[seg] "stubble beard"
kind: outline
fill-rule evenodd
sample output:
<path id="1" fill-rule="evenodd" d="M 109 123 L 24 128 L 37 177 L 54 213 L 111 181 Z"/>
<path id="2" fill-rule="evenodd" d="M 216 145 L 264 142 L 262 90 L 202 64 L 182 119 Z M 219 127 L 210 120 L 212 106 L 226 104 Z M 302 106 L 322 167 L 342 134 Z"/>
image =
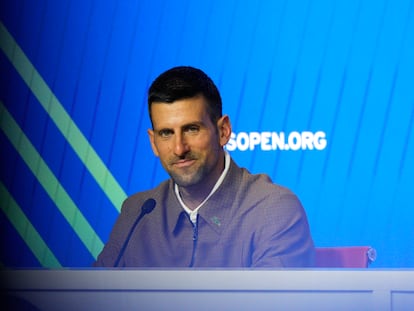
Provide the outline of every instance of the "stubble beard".
<path id="1" fill-rule="evenodd" d="M 193 169 L 195 168 L 190 168 L 187 173 L 185 168 L 182 173 L 179 173 L 174 171 L 170 171 L 169 174 L 170 176 L 177 185 L 181 187 L 188 187 L 200 184 L 208 173 L 207 167 L 205 165 L 200 167 Z"/>

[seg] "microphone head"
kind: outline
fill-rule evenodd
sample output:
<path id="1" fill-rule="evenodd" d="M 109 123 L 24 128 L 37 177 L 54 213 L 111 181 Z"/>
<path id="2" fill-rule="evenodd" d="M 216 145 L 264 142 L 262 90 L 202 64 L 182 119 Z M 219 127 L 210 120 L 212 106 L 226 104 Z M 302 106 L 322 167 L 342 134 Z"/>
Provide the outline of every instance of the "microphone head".
<path id="1" fill-rule="evenodd" d="M 142 214 L 146 214 L 151 213 L 153 209 L 154 209 L 156 205 L 156 201 L 152 198 L 149 198 L 144 202 L 142 206 L 141 211 Z"/>

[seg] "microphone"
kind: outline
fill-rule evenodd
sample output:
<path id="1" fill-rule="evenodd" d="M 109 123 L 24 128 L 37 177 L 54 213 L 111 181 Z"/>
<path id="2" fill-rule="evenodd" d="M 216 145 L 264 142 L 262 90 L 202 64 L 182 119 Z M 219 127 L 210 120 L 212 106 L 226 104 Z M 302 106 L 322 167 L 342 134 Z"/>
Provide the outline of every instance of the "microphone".
<path id="1" fill-rule="evenodd" d="M 150 198 L 145 201 L 141 207 L 141 211 L 139 215 L 133 224 L 123 245 L 115 262 L 114 267 L 118 267 L 120 260 L 124 253 L 126 249 L 133 232 L 138 224 L 145 215 L 151 213 L 155 207 L 156 205 L 156 201 L 152 198 Z"/>

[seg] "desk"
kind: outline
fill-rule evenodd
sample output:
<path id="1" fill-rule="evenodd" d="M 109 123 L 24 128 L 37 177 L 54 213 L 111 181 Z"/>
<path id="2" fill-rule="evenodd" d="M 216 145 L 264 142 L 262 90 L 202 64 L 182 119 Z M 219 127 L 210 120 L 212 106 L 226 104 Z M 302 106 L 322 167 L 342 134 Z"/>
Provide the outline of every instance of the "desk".
<path id="1" fill-rule="evenodd" d="M 372 269 L 350 270 L 327 269 L 317 270 L 127 270 L 63 270 L 10 270 L 0 271 L 2 293 L 25 299 L 42 311 L 57 310 L 61 311 L 86 310 L 114 310 L 118 311 L 129 310 L 207 310 L 319 310 L 348 310 L 403 311 L 414 310 L 414 270 L 378 270 Z"/>

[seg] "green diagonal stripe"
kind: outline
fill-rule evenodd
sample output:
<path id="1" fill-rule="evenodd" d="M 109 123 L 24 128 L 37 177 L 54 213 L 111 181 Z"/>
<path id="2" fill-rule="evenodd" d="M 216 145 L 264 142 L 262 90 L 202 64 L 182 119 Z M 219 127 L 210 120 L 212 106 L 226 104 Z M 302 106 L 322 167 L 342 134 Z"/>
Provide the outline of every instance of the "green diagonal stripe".
<path id="1" fill-rule="evenodd" d="M 81 160 L 117 210 L 119 212 L 123 201 L 126 197 L 126 194 L 96 152 L 69 115 L 30 61 L 2 23 L 0 21 L 0 43 L 2 50 L 43 107 L 49 115 Z"/>
<path id="2" fill-rule="evenodd" d="M 47 245 L 16 202 L 0 180 L 0 189 L 1 209 L 30 249 L 34 255 L 43 267 L 54 268 L 60 268 L 61 264 Z"/>
<path id="3" fill-rule="evenodd" d="M 89 251 L 95 259 L 103 247 L 103 243 L 67 193 L 53 173 L 32 144 L 19 126 L 15 121 L 0 100 L 0 116 L 1 128 L 14 147 L 18 152 L 55 204 Z"/>

